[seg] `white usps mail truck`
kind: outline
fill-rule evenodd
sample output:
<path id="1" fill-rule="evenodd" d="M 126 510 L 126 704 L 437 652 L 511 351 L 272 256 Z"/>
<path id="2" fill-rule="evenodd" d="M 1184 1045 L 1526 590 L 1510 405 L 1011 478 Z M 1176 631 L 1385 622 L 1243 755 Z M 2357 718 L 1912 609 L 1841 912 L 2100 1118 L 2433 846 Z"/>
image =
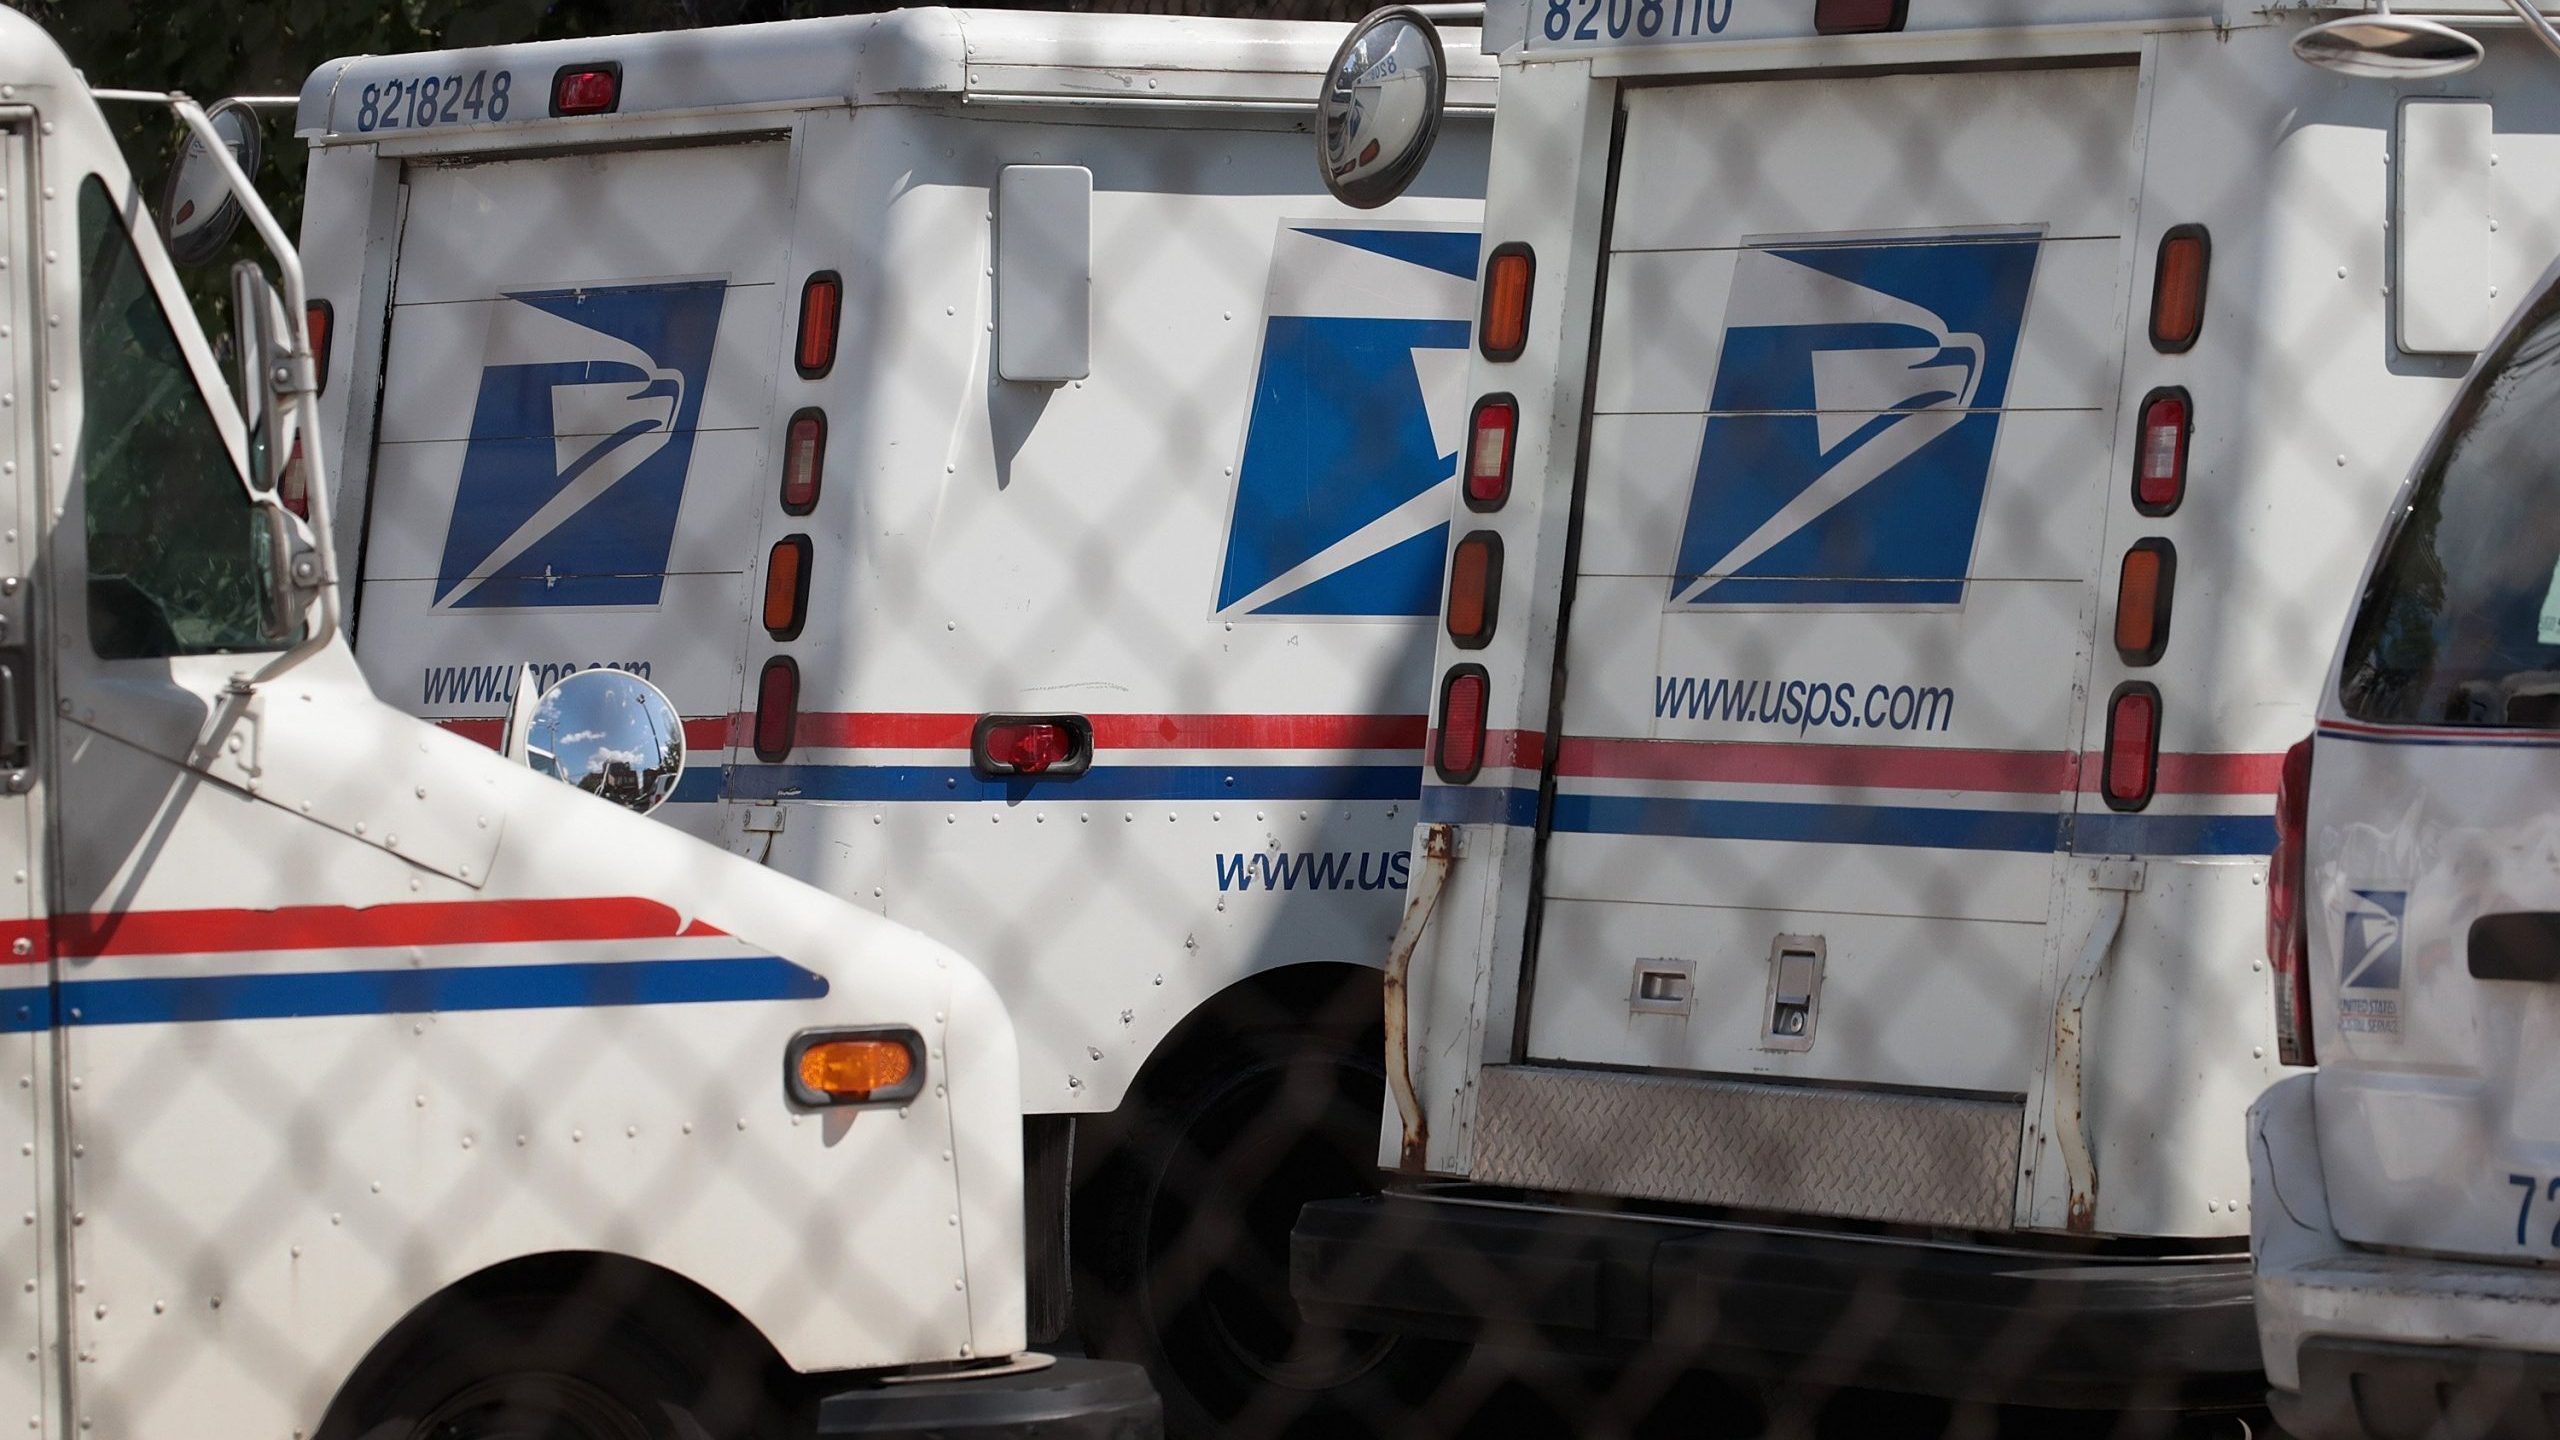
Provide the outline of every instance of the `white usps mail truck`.
<path id="1" fill-rule="evenodd" d="M 1017 1058 L 1005 1008 L 986 978 L 942 944 L 447 735 L 373 696 L 340 629 L 324 483 L 293 514 L 274 485 L 282 439 L 318 426 L 299 264 L 210 119 L 183 96 L 92 90 L 36 24 L 0 9 L 0 876 L 0 1138 L 22 1220 L 0 1231 L 0 1413 L 35 1436 L 699 1435 L 1019 1433 L 1025 1418 L 1065 1418 L 1083 1434 L 1148 1433 L 1153 1402 L 1138 1371 L 1042 1370 L 1025 1345 Z M 253 266 L 234 273 L 250 406 L 234 401 L 99 105 L 101 97 L 175 111 L 214 178 L 172 192 L 246 213 L 280 265 L 284 305 Z M 526 722 L 556 757 L 584 739 L 560 728 L 597 687 L 555 689 Z M 631 744 L 619 760 L 590 748 L 578 778 L 599 791 L 674 761 Z M 192 208 L 178 226 L 218 247 Z"/>
<path id="2" fill-rule="evenodd" d="M 518 678 L 620 666 L 665 688 L 702 756 L 661 818 L 979 955 L 1018 1024 L 1034 1208 L 1036 1330 L 1061 1323 L 1072 1116 L 1078 1308 L 1095 1343 L 1153 1360 L 1176 1409 L 1202 1424 L 1278 1387 L 1325 1391 L 1383 1368 L 1379 1346 L 1308 1339 L 1286 1293 L 1285 1236 L 1299 1201 L 1370 1186 L 1380 1075 L 1376 971 L 1402 906 L 1420 774 L 1429 655 L 1461 431 L 1493 66 L 1461 30 L 1445 46 L 1454 98 L 1437 155 L 1406 199 L 1374 211 L 1335 202 L 1311 171 L 1304 101 L 1344 34 L 1340 25 L 911 9 L 892 14 L 333 62 L 310 77 L 298 121 L 311 146 L 304 236 L 325 343 L 323 412 L 340 479 L 357 660 L 383 696 L 464 736 L 494 739 Z M 1141 1296 L 1142 1275 L 1210 1244 L 1215 1283 Z"/>
<path id="3" fill-rule="evenodd" d="M 1732 1367 L 2044 1404 L 2169 1406 L 2256 1397 L 2244 1108 L 2280 1071 L 2261 930 L 2282 756 L 2309 726 L 2327 643 L 2392 493 L 2470 358 L 2559 247 L 2560 116 L 2543 58 L 2496 4 L 2438 5 L 2488 56 L 2459 78 L 2372 87 L 2314 72 L 2287 53 L 2318 15 L 2210 0 L 2085 0 L 2021 7 L 1976 0 L 1494 0 L 1484 31 L 1501 64 L 1467 451 L 1434 667 L 1435 719 L 1406 929 L 1390 962 L 1388 1154 L 1414 1177 L 1385 1201 L 1312 1206 L 1295 1236 L 1296 1294 L 1339 1322 L 1445 1332 L 1510 1321 Z"/>

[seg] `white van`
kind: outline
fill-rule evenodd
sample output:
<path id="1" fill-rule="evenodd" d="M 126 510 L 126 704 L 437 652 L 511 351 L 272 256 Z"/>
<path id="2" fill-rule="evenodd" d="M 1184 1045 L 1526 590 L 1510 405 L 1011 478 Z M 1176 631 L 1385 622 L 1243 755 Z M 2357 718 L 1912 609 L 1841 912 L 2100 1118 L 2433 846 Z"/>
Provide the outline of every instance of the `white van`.
<path id="1" fill-rule="evenodd" d="M 323 410 L 340 472 L 358 662 L 385 697 L 460 734 L 493 740 L 517 676 L 622 666 L 667 690 L 703 763 L 661 817 L 984 958 L 1019 1027 L 1033 1197 L 1035 1331 L 1063 1327 L 1072 1147 L 1077 1311 L 1094 1343 L 1152 1362 L 1176 1414 L 1197 1429 L 1252 1403 L 1382 1381 L 1395 1367 L 1378 1345 L 1309 1338 L 1288 1302 L 1284 1244 L 1296 1202 L 1371 1186 L 1379 1069 L 1377 968 L 1402 903 L 1424 732 L 1430 634 L 1456 470 L 1493 66 L 1452 31 L 1456 102 L 1438 155 L 1406 199 L 1372 212 L 1334 202 L 1314 176 L 1304 103 L 1345 27 L 1188 18 L 910 9 L 882 15 L 337 61 L 310 77 L 298 121 L 312 148 L 303 235 L 328 329 Z M 1209 1283 L 1150 1293 L 1143 1278 L 1200 1245 L 1214 1246 Z"/>
<path id="2" fill-rule="evenodd" d="M 2466 382 L 2392 512 L 2320 701 L 2317 732 L 2288 755 L 2269 923 L 2283 1009 L 2314 1072 L 2279 1082 L 2250 1111 L 2258 1325 L 2278 1420 L 2302 1440 L 2459 1434 L 2550 1435 L 2560 1406 L 2560 1122 L 2549 1106 L 2560 1068 L 2560 653 L 2560 527 L 2547 514 L 2547 481 L 2560 450 L 2560 269 L 2548 274 Z"/>
<path id="3" fill-rule="evenodd" d="M 301 268 L 209 117 L 179 95 L 93 91 L 36 24 L 0 8 L 0 876 L 1 1151 L 19 1219 L 0 1230 L 0 1417 L 34 1437 L 372 1435 L 1019 1435 L 1030 1422 L 1112 1437 L 1157 1428 L 1143 1374 L 1026 1356 L 1017 1055 L 1004 1006 L 987 979 L 946 946 L 441 733 L 373 696 L 343 635 L 323 483 L 294 514 L 279 493 L 283 434 L 317 428 L 309 338 L 252 266 L 233 274 L 253 433 L 220 371 L 99 100 L 176 112 L 213 180 L 172 191 L 253 221 L 298 312 Z M 526 701 L 526 725 L 567 778 L 641 799 L 678 759 L 637 682 L 598 674 Z M 210 248 L 224 233 L 202 209 L 173 217 Z"/>
<path id="4" fill-rule="evenodd" d="M 1295 1240 L 1301 1302 L 1336 1321 L 1441 1333 L 1508 1321 L 1728 1368 L 2040 1404 L 2178 1406 L 2257 1396 L 2245 1107 L 2281 1071 L 2260 933 L 2284 752 L 2310 725 L 2324 644 L 2395 485 L 2502 308 L 2560 251 L 2560 114 L 2544 59 L 2495 3 L 2430 5 L 2487 42 L 2488 63 L 2462 78 L 2393 88 L 2344 84 L 2289 55 L 2311 12 L 2220 0 L 1627 3 L 1623 0 L 1495 0 L 1484 25 L 1501 67 L 1468 455 L 1435 663 L 1436 720 L 1389 1064 L 1408 1075 L 1387 1138 L 1414 1182 L 1385 1199 L 1312 1206 Z"/>

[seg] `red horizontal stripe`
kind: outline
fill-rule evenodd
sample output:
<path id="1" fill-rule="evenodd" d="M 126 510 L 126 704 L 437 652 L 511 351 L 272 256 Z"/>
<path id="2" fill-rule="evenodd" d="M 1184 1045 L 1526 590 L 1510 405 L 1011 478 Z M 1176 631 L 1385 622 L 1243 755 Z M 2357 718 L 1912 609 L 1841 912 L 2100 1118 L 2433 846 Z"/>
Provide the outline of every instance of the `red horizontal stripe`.
<path id="1" fill-rule="evenodd" d="M 501 748 L 506 722 L 501 717 L 436 718 L 431 723 L 493 750 Z M 716 750 L 728 745 L 731 732 L 731 717 L 687 717 L 683 722 L 684 741 L 689 750 Z"/>
<path id="2" fill-rule="evenodd" d="M 639 897 L 596 897 L 568 899 L 398 903 L 371 907 L 303 906 L 261 910 L 224 909 L 135 911 L 57 916 L 50 922 L 57 949 L 64 956 L 218 953 L 403 946 L 588 941 L 717 936 L 727 933 L 698 919 L 688 924 L 667 904 Z"/>
<path id="3" fill-rule="evenodd" d="M 1101 714 L 1090 715 L 1097 751 L 1132 749 L 1334 749 L 1421 750 L 1425 743 L 1427 721 L 1422 715 L 1236 714 Z M 798 717 L 794 743 L 803 747 L 863 749 L 968 749 L 978 717 L 977 713 L 802 712 Z M 743 713 L 731 718 L 731 744 L 748 745 L 753 716 Z"/>
<path id="4" fill-rule="evenodd" d="M 1826 745 L 1782 742 L 1718 742 L 1575 737 L 1564 740 L 1557 770 L 1564 775 L 1599 778 L 2022 794 L 2064 794 L 2096 783 L 2103 756 L 2044 751 Z M 2171 753 L 2160 755 L 2157 794 L 2273 795 L 2281 770 L 2282 754 L 2234 753 Z"/>

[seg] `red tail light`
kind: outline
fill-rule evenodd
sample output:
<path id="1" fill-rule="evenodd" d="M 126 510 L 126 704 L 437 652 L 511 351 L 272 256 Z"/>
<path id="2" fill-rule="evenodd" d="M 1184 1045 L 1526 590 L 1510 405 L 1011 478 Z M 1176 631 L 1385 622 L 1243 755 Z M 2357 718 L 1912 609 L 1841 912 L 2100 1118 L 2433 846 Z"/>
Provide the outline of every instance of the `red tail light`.
<path id="1" fill-rule="evenodd" d="M 1040 774 L 1068 757 L 1072 750 L 1072 742 L 1064 728 L 1053 724 L 1018 724 L 998 727 L 990 732 L 987 749 L 991 760 L 1021 774 Z"/>
<path id="2" fill-rule="evenodd" d="M 1487 262 L 1478 335 L 1480 348 L 1486 359 L 1501 362 L 1516 360 L 1525 349 L 1527 316 L 1534 280 L 1534 254 L 1526 244 L 1514 242 L 1496 247 Z"/>
<path id="3" fill-rule="evenodd" d="M 827 430 L 824 412 L 814 407 L 801 409 L 791 417 L 786 431 L 785 467 L 781 484 L 780 503 L 786 515 L 803 516 L 813 511 L 819 497 Z"/>
<path id="4" fill-rule="evenodd" d="M 1881 33 L 1899 31 L 1905 23 L 1907 0 L 1815 0 L 1815 28 L 1818 35 Z"/>
<path id="5" fill-rule="evenodd" d="M 1066 780 L 1089 770 L 1094 752 L 1092 721 L 1081 715 L 989 714 L 980 717 L 975 726 L 971 745 L 973 770 L 981 777 L 1036 776 Z"/>
<path id="6" fill-rule="evenodd" d="M 550 113 L 554 118 L 612 113 L 618 108 L 620 72 L 618 61 L 595 65 L 564 67 L 555 73 L 551 92 Z"/>
<path id="7" fill-rule="evenodd" d="M 2142 407 L 2133 503 L 2141 514 L 2155 518 L 2175 512 L 2183 497 L 2192 414 L 2187 391 L 2174 387 L 2153 391 Z"/>
<path id="8" fill-rule="evenodd" d="M 316 393 L 324 393 L 328 379 L 333 320 L 333 307 L 329 301 L 310 301 L 306 308 L 306 328 L 314 360 Z"/>
<path id="9" fill-rule="evenodd" d="M 2308 803 L 2314 742 L 2307 738 L 2288 749 L 2281 769 L 2276 812 L 2276 840 L 2269 868 L 2266 943 L 2272 976 L 2279 1060 L 2285 1065 L 2306 1066 L 2316 1064 L 2310 996 L 2306 902 Z"/>
<path id="10" fill-rule="evenodd" d="M 1454 667 L 1444 679 L 1434 767 L 1442 780 L 1452 783 L 1468 783 L 1482 770 L 1489 682 L 1485 668 L 1473 664 Z"/>
<path id="11" fill-rule="evenodd" d="M 2144 682 L 2128 682 L 2117 689 L 2110 703 L 2102 777 L 2102 796 L 2111 808 L 2129 811 L 2144 808 L 2152 797 L 2156 776 L 2161 699 L 2156 688 Z"/>
<path id="12" fill-rule="evenodd" d="M 2191 224 L 2174 227 L 2164 235 L 2158 252 L 2150 324 L 2150 342 L 2162 353 L 2181 353 L 2192 347 L 2200 333 L 2209 271 L 2209 238 L 2204 226 Z"/>
<path id="13" fill-rule="evenodd" d="M 1488 531 L 1476 531 L 1463 538 L 1454 551 L 1449 568 L 1449 583 L 1445 620 L 1450 637 L 1460 648 L 1479 649 L 1489 642 L 1495 630 L 1502 566 L 1502 549 L 1499 537 Z"/>
<path id="14" fill-rule="evenodd" d="M 835 271 L 822 271 L 812 275 L 804 284 L 795 349 L 795 366 L 802 379 L 822 378 L 830 370 L 836 349 L 841 305 L 841 280 Z"/>
<path id="15" fill-rule="evenodd" d="M 1464 497 L 1469 508 L 1481 512 L 1496 510 L 1505 503 L 1511 483 L 1517 426 L 1517 405 L 1510 395 L 1493 395 L 1478 401 L 1471 418 Z"/>
<path id="16" fill-rule="evenodd" d="M 303 463 L 303 441 L 298 433 L 285 467 L 278 481 L 278 498 L 288 511 L 300 518 L 309 520 L 309 501 L 307 468 Z"/>
<path id="17" fill-rule="evenodd" d="M 777 656 L 767 661 L 759 677 L 754 725 L 754 750 L 758 758 L 772 763 L 786 758 L 795 741 L 798 676 L 796 663 L 788 656 Z"/>

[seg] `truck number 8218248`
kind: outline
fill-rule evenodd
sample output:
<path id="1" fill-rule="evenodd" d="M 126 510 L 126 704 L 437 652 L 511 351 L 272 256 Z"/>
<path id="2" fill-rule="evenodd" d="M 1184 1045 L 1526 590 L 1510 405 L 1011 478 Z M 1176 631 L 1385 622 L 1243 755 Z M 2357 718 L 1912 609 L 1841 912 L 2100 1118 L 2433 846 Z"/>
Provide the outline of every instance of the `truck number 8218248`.
<path id="1" fill-rule="evenodd" d="M 358 132 L 504 121 L 511 105 L 511 71 L 481 71 L 467 75 L 425 76 L 366 83 L 359 92 L 355 127 Z"/>
<path id="2" fill-rule="evenodd" d="M 1544 38 L 1550 42 L 1647 40 L 1722 33 L 1731 21 L 1735 0 L 1546 0 L 1542 26 Z"/>

